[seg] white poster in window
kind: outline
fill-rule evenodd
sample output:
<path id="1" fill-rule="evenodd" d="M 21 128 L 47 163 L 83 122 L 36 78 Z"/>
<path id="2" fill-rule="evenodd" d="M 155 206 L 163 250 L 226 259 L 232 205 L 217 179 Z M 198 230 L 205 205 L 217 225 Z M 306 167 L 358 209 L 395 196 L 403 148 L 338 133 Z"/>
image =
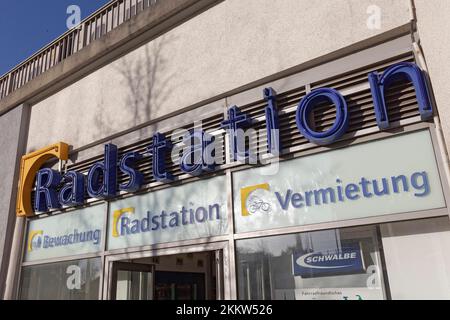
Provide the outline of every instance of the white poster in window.
<path id="1" fill-rule="evenodd" d="M 28 233 L 26 238 L 25 261 L 32 261 L 83 254 L 92 253 L 102 251 L 102 236 L 106 206 L 101 204 L 66 213 L 48 217 L 31 220 L 28 226 Z"/>
<path id="2" fill-rule="evenodd" d="M 193 239 L 222 235 L 228 232 L 228 223 L 226 205 L 226 192 L 225 175 L 190 183 L 116 201 L 111 203 L 109 213 L 108 244 L 108 250 L 123 248 L 150 245 L 159 243 Z"/>
<path id="3" fill-rule="evenodd" d="M 431 137 L 429 131 L 424 130 L 351 146 L 300 158 L 280 163 L 278 172 L 272 175 L 264 175 L 263 172 L 268 172 L 267 168 L 255 168 L 238 172 L 233 175 L 234 200 L 234 214 L 237 233 L 259 230 L 362 218 L 446 207 Z"/>
<path id="4" fill-rule="evenodd" d="M 378 289 L 376 289 L 361 287 L 363 288 L 315 288 L 299 289 L 295 289 L 295 300 L 382 300 L 384 299 L 382 291 Z"/>

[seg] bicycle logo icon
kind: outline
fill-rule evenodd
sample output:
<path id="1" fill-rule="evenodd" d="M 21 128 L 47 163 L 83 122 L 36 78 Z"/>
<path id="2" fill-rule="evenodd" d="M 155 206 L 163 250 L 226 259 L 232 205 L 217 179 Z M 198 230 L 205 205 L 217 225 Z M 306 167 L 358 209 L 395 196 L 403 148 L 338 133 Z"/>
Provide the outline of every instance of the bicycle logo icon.
<path id="1" fill-rule="evenodd" d="M 270 213 L 271 211 L 271 207 L 270 203 L 264 201 L 260 198 L 255 196 L 249 200 L 247 207 L 249 212 L 252 213 L 252 214 L 257 212 L 260 211 L 264 213 Z"/>

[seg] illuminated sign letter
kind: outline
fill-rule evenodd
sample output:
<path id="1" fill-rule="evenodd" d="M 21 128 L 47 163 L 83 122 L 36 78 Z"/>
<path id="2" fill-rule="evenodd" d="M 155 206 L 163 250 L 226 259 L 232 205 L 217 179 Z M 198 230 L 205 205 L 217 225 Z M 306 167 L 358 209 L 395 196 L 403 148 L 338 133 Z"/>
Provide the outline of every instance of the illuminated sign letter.
<path id="1" fill-rule="evenodd" d="M 56 209 L 62 207 L 58 200 L 58 194 L 56 189 L 61 181 L 61 176 L 59 172 L 51 169 L 46 168 L 38 171 L 36 181 L 35 208 L 35 212 L 44 212 L 50 209 Z"/>
<path id="2" fill-rule="evenodd" d="M 93 198 L 102 199 L 109 198 L 115 196 L 117 192 L 116 188 L 117 180 L 117 162 L 118 156 L 117 147 L 113 144 L 106 144 L 105 147 L 104 158 L 104 162 L 98 162 L 91 167 L 88 173 L 87 189 L 89 196 Z"/>
<path id="3" fill-rule="evenodd" d="M 232 152 L 234 161 L 243 160 L 248 159 L 249 155 L 248 149 L 239 150 L 239 146 L 238 135 L 237 130 L 248 127 L 252 124 L 252 119 L 248 115 L 241 113 L 240 109 L 236 106 L 232 106 L 232 107 L 228 109 L 228 119 L 223 121 L 221 124 L 221 128 L 227 130 L 230 137 L 230 148 Z"/>
<path id="4" fill-rule="evenodd" d="M 413 63 L 403 62 L 390 67 L 381 75 L 375 72 L 373 72 L 368 75 L 374 104 L 377 123 L 380 129 L 385 129 L 389 127 L 389 121 L 386 103 L 386 89 L 394 82 L 401 80 L 407 80 L 411 81 L 415 89 L 421 117 L 424 121 L 429 119 L 433 116 L 433 112 L 428 89 L 424 75 L 421 69 Z"/>
<path id="5" fill-rule="evenodd" d="M 194 130 L 183 137 L 183 144 L 188 147 L 183 150 L 183 154 L 180 160 L 180 169 L 184 172 L 196 176 L 201 174 L 205 171 L 213 171 L 215 167 L 213 161 L 212 156 L 208 154 L 207 146 L 214 142 L 214 136 L 208 134 L 203 131 L 198 130 Z"/>
<path id="6" fill-rule="evenodd" d="M 84 204 L 84 175 L 80 173 L 73 171 L 68 171 L 63 177 L 64 185 L 60 190 L 58 199 L 61 204 L 67 206 L 76 206 Z"/>
<path id="7" fill-rule="evenodd" d="M 300 102 L 296 112 L 296 118 L 297 126 L 303 136 L 311 142 L 320 145 L 324 145 L 331 144 L 342 136 L 346 131 L 348 127 L 349 117 L 347 104 L 343 96 L 336 90 L 329 88 L 321 88 L 312 91 L 303 98 Z M 326 101 L 330 101 L 336 106 L 336 118 L 332 127 L 326 131 L 320 132 L 314 131 L 309 124 L 309 120 L 312 112 L 317 105 Z"/>
<path id="8" fill-rule="evenodd" d="M 264 97 L 268 104 L 265 110 L 266 123 L 267 137 L 267 145 L 268 153 L 275 155 L 279 155 L 281 147 L 280 142 L 279 128 L 278 113 L 276 105 L 276 92 L 271 88 L 265 88 L 264 91 Z"/>
<path id="9" fill-rule="evenodd" d="M 124 155 L 120 161 L 119 168 L 122 172 L 128 176 L 129 178 L 128 182 L 119 185 L 119 189 L 123 191 L 131 192 L 135 192 L 143 185 L 144 177 L 142 173 L 132 167 L 136 164 L 136 162 L 142 159 L 142 155 L 137 152 L 129 152 Z"/>
<path id="10" fill-rule="evenodd" d="M 167 172 L 165 166 L 165 162 L 166 152 L 170 152 L 172 145 L 170 141 L 166 139 L 164 135 L 160 133 L 156 133 L 153 137 L 153 142 L 151 146 L 147 147 L 148 152 L 152 155 L 153 160 L 152 161 L 153 166 L 152 167 L 153 175 L 156 180 L 162 182 L 171 182 L 174 178 L 171 173 Z"/>

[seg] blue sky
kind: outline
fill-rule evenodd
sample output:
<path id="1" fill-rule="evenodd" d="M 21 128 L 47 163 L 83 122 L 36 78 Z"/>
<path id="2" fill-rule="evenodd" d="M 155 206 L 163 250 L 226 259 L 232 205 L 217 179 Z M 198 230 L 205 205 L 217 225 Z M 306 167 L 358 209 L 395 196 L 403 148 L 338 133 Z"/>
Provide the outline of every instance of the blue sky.
<path id="1" fill-rule="evenodd" d="M 82 19 L 109 1 L 110 0 L 16 0 L 12 1 L 2 1 L 0 12 L 0 75 L 2 75 L 27 58 L 44 46 L 59 36 L 67 30 L 66 21 L 69 17 L 67 13 L 67 8 L 71 5 L 78 5 L 81 10 L 81 17 Z"/>

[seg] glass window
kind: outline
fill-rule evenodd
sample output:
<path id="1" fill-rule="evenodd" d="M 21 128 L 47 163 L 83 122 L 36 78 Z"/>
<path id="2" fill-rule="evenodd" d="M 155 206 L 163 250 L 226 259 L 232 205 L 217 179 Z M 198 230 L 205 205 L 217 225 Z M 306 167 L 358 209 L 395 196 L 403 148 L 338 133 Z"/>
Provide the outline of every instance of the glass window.
<path id="1" fill-rule="evenodd" d="M 371 226 L 329 230 L 242 240 L 236 242 L 237 252 L 238 294 L 240 299 L 347 299 L 450 299 L 450 253 L 447 248 L 450 247 L 450 221 L 448 217 L 436 218 L 397 222 Z"/>
<path id="2" fill-rule="evenodd" d="M 353 300 L 386 299 L 377 231 L 375 227 L 365 227 L 363 228 L 339 229 L 253 239 L 237 241 L 238 287 L 239 299 L 276 299 L 287 300 L 334 299 Z"/>
<path id="3" fill-rule="evenodd" d="M 390 290 L 391 295 L 393 299 L 450 299 L 450 250 L 450 225 L 448 217 L 401 222 L 385 224 L 380 226 Z"/>
<path id="4" fill-rule="evenodd" d="M 98 300 L 99 294 L 100 276 L 102 271 L 100 258 L 94 258 L 92 259 L 78 260 L 48 264 L 38 265 L 23 267 L 22 271 L 20 291 L 20 299 L 27 300 Z"/>

